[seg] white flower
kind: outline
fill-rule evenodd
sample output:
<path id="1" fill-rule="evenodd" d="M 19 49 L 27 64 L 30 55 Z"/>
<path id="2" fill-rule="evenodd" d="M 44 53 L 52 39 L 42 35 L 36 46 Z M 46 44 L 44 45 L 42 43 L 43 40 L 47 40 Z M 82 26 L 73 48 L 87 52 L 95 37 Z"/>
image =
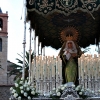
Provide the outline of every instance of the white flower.
<path id="1" fill-rule="evenodd" d="M 21 100 L 21 97 L 19 95 L 18 100 Z"/>
<path id="2" fill-rule="evenodd" d="M 18 85 L 19 84 L 15 83 L 15 87 L 18 87 Z"/>
<path id="3" fill-rule="evenodd" d="M 28 94 L 25 92 L 24 95 L 26 98 Z"/>
<path id="4" fill-rule="evenodd" d="M 11 87 L 10 89 L 12 92 L 13 88 L 13 87 Z"/>
<path id="5" fill-rule="evenodd" d="M 21 80 L 24 80 L 24 78 L 21 78 Z"/>
<path id="6" fill-rule="evenodd" d="M 21 93 L 24 93 L 23 89 L 22 91 L 21 89 Z"/>
<path id="7" fill-rule="evenodd" d="M 21 86 L 20 89 L 23 89 L 23 86 Z"/>
<path id="8" fill-rule="evenodd" d="M 57 89 L 53 88 L 53 91 Z"/>
<path id="9" fill-rule="evenodd" d="M 100 92 L 100 90 L 97 91 Z"/>
<path id="10" fill-rule="evenodd" d="M 32 86 L 30 86 L 30 88 L 35 88 Z"/>
<path id="11" fill-rule="evenodd" d="M 94 91 L 91 91 L 91 93 L 94 93 Z"/>
<path id="12" fill-rule="evenodd" d="M 27 87 L 27 89 L 25 90 L 29 91 L 31 89 Z"/>
<path id="13" fill-rule="evenodd" d="M 56 89 L 56 93 L 59 92 L 59 89 Z"/>
<path id="14" fill-rule="evenodd" d="M 84 92 L 84 89 L 81 89 L 81 92 Z"/>
<path id="15" fill-rule="evenodd" d="M 50 92 L 50 96 L 52 94 L 51 90 Z"/>
<path id="16" fill-rule="evenodd" d="M 82 95 L 82 92 L 79 92 L 80 95 Z"/>
<path id="17" fill-rule="evenodd" d="M 11 100 L 11 98 L 8 99 Z"/>
<path id="18" fill-rule="evenodd" d="M 78 91 L 80 89 L 76 87 L 75 90 Z"/>
<path id="19" fill-rule="evenodd" d="M 58 86 L 58 89 L 60 89 L 60 86 Z"/>
<path id="20" fill-rule="evenodd" d="M 66 87 L 62 87 L 61 90 L 64 90 L 65 88 Z"/>
<path id="21" fill-rule="evenodd" d="M 18 95 L 17 93 L 14 93 L 14 94 L 15 99 Z"/>
<path id="22" fill-rule="evenodd" d="M 31 100 L 31 98 L 32 97 L 28 96 L 28 100 Z"/>
<path id="23" fill-rule="evenodd" d="M 22 86 L 27 87 L 27 85 L 25 84 Z"/>
<path id="24" fill-rule="evenodd" d="M 33 91 L 35 91 L 35 88 L 32 88 Z"/>
<path id="25" fill-rule="evenodd" d="M 35 91 L 32 91 L 31 94 L 35 95 Z"/>
<path id="26" fill-rule="evenodd" d="M 20 84 L 23 84 L 23 81 L 20 81 Z"/>
<path id="27" fill-rule="evenodd" d="M 73 83 L 72 85 L 73 89 L 75 86 Z"/>
<path id="28" fill-rule="evenodd" d="M 13 89 L 12 92 L 13 93 L 17 92 Z"/>
<path id="29" fill-rule="evenodd" d="M 62 94 L 59 92 L 58 91 L 57 96 L 60 96 Z"/>

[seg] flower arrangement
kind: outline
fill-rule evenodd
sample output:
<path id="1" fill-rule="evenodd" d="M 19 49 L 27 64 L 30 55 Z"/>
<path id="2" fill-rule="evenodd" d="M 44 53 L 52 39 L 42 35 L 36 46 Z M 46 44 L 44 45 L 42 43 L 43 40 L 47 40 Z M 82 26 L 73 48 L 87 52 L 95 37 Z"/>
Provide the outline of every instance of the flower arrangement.
<path id="1" fill-rule="evenodd" d="M 19 79 L 15 82 L 15 86 L 10 88 L 11 94 L 12 97 L 19 100 L 23 100 L 23 98 L 25 98 L 29 100 L 30 100 L 34 97 L 37 97 L 38 95 L 38 93 L 36 93 L 36 89 L 32 86 L 29 84 L 28 79 L 28 78 L 24 80 L 22 77 L 21 79 Z M 11 98 L 8 99 L 11 100 Z"/>
<path id="2" fill-rule="evenodd" d="M 60 98 L 62 93 L 63 93 L 64 88 L 65 90 L 66 85 L 67 84 L 58 86 L 58 88 L 53 88 L 51 92 L 50 93 L 50 98 Z"/>
<path id="3" fill-rule="evenodd" d="M 81 85 L 76 86 L 73 84 L 72 83 L 72 88 L 76 91 L 80 98 L 84 99 L 87 98 L 91 96 L 93 96 L 93 94 L 94 92 L 89 89 L 82 88 L 84 87 Z M 50 93 L 50 97 L 53 98 L 60 98 L 63 92 L 67 86 L 67 84 L 62 84 L 64 85 L 60 85 L 59 87 L 55 88 L 54 87 Z"/>
<path id="4" fill-rule="evenodd" d="M 75 89 L 77 92 L 80 98 L 84 98 L 83 99 L 93 96 L 94 92 L 94 91 L 89 90 L 91 89 L 85 89 L 82 85 L 78 85 Z"/>

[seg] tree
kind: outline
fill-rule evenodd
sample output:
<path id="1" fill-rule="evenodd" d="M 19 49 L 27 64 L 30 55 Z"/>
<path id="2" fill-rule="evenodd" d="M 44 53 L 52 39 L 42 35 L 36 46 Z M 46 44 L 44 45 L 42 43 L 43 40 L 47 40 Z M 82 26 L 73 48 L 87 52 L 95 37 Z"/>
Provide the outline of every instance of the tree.
<path id="1" fill-rule="evenodd" d="M 23 76 L 22 75 L 23 65 L 23 55 L 22 57 L 23 53 L 22 52 L 22 56 L 21 54 L 18 54 L 22 59 L 16 58 L 16 60 L 17 60 L 19 65 L 15 64 L 13 64 L 9 67 L 12 67 L 13 70 L 10 71 L 9 76 L 14 75 L 16 75 L 14 79 L 15 80 L 19 77 Z M 29 63 L 29 52 L 26 51 L 25 56 L 25 78 L 28 77 Z M 32 52 L 31 57 L 31 63 L 33 58 L 34 60 L 34 52 Z"/>

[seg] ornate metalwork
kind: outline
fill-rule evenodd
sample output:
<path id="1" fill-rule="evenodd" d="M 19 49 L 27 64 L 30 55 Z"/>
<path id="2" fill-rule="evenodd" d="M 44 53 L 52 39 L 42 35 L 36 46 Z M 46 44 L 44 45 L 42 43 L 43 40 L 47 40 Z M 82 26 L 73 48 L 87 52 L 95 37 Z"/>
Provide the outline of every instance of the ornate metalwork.
<path id="1" fill-rule="evenodd" d="M 52 10 L 53 8 L 54 2 L 51 0 L 52 1 L 44 0 L 40 0 L 42 1 L 39 0 L 38 4 L 37 2 L 37 5 L 39 8 L 40 13 L 42 10 L 44 14 L 45 12 L 45 14 Z"/>
<path id="2" fill-rule="evenodd" d="M 32 5 L 34 4 L 35 0 L 29 0 L 29 4 Z"/>
<path id="3" fill-rule="evenodd" d="M 69 82 L 68 84 L 67 82 L 67 86 L 63 92 L 63 95 L 62 93 L 61 98 L 67 98 L 65 97 L 70 98 L 66 96 L 71 95 L 76 98 L 79 98 L 79 96 L 73 87 L 74 83 L 73 85 L 73 82 Z M 69 99 L 64 99 L 67 100 Z"/>
<path id="4" fill-rule="evenodd" d="M 78 0 L 56 0 L 56 6 L 57 10 L 63 11 L 61 12 L 67 15 L 69 15 L 69 14 L 76 11 L 78 4 Z M 64 13 L 64 12 L 65 12 L 66 13 Z"/>

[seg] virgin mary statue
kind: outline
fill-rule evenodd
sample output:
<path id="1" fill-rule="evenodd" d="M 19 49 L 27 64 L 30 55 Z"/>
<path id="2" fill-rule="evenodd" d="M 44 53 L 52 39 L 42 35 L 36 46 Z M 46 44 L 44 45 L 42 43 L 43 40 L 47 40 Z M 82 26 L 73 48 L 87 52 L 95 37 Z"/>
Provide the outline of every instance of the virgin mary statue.
<path id="1" fill-rule="evenodd" d="M 75 33 L 75 30 L 73 33 L 72 29 L 66 29 L 68 30 L 63 32 L 62 31 L 61 36 L 64 35 L 65 35 L 65 38 L 62 39 L 66 39 L 65 40 L 59 54 L 62 60 L 63 64 L 62 63 L 63 67 L 62 71 L 63 75 L 63 79 L 64 79 L 63 83 L 72 82 L 77 85 L 78 85 L 78 57 L 81 57 L 79 56 L 83 53 L 82 52 L 77 44 L 75 40 L 76 40 L 76 36 L 75 38 L 73 37 L 78 35 L 74 35 L 78 33 Z"/>

